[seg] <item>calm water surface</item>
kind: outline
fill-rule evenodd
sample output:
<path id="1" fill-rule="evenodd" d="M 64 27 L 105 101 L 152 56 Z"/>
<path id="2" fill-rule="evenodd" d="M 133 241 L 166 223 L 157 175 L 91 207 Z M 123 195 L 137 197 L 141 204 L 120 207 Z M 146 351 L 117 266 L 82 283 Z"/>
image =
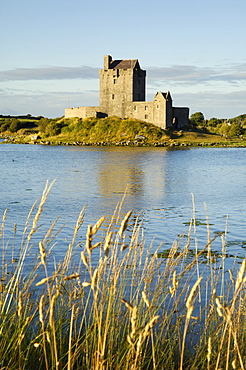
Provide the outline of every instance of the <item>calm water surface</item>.
<path id="1" fill-rule="evenodd" d="M 42 194 L 46 181 L 56 179 L 42 216 L 43 230 L 47 229 L 59 215 L 58 226 L 65 225 L 60 235 L 60 242 L 56 249 L 56 253 L 63 255 L 67 247 L 67 239 L 70 240 L 77 217 L 82 207 L 86 206 L 85 226 L 94 222 L 103 215 L 112 215 L 116 205 L 122 198 L 127 188 L 127 194 L 122 211 L 133 210 L 134 214 L 140 214 L 148 242 L 154 238 L 156 246 L 163 242 L 163 249 L 169 248 L 176 237 L 187 230 L 187 224 L 193 215 L 191 194 L 194 194 L 197 220 L 204 222 L 208 213 L 212 234 L 224 230 L 228 223 L 227 247 L 229 254 L 243 256 L 246 245 L 245 227 L 246 223 L 246 194 L 245 190 L 246 172 L 246 149 L 228 148 L 195 148 L 183 150 L 172 150 L 164 148 L 108 148 L 57 146 L 14 145 L 4 144 L 0 146 L 1 199 L 0 208 L 1 215 L 7 207 L 8 213 L 5 234 L 5 239 L 11 238 L 14 223 L 18 224 L 18 229 L 22 229 L 32 203 Z M 198 225 L 197 231 L 201 248 L 206 241 L 206 227 Z"/>

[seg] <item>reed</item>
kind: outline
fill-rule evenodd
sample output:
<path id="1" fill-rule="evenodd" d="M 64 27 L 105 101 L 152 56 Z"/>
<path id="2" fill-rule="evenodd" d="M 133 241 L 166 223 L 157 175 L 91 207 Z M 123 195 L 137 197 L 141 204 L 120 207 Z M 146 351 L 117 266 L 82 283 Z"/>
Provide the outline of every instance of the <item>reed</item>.
<path id="1" fill-rule="evenodd" d="M 209 229 L 207 244 L 198 248 L 195 212 L 186 233 L 174 242 L 168 254 L 164 255 L 161 248 L 145 244 L 140 220 L 129 212 L 122 216 L 120 204 L 110 222 L 104 216 L 93 225 L 88 226 L 83 244 L 78 236 L 83 223 L 85 210 L 82 210 L 75 224 L 74 233 L 62 260 L 53 262 L 53 248 L 56 236 L 52 231 L 56 222 L 39 240 L 33 237 L 39 226 L 43 208 L 50 191 L 48 183 L 41 198 L 32 208 L 23 231 L 22 240 L 14 249 L 6 239 L 4 229 L 8 218 L 5 211 L 1 225 L 2 255 L 1 262 L 0 309 L 0 369 L 43 369 L 48 370 L 69 369 L 118 370 L 157 369 L 184 370 L 207 369 L 245 369 L 246 355 L 245 345 L 246 333 L 245 327 L 246 303 L 245 289 L 246 277 L 246 259 L 242 262 L 240 268 L 227 274 L 224 263 L 225 253 L 225 234 L 221 233 L 212 238 Z M 212 259 L 212 246 L 221 239 L 222 256 Z M 30 257 L 33 252 L 33 261 L 30 267 Z M 205 255 L 206 263 L 200 261 Z"/>

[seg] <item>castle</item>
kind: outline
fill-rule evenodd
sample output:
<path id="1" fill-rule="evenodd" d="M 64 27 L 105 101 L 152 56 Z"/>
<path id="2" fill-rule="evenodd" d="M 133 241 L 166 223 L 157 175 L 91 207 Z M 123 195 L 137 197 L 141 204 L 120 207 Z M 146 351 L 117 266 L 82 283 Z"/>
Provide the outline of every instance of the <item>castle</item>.
<path id="1" fill-rule="evenodd" d="M 145 102 L 145 89 L 146 71 L 141 69 L 138 59 L 126 60 L 112 60 L 111 55 L 104 55 L 104 68 L 99 71 L 100 75 L 100 106 L 90 106 L 71 108 L 65 109 L 65 118 L 76 117 L 84 118 L 93 117 L 97 117 L 101 118 L 109 116 L 116 116 L 120 118 L 132 118 L 151 123 L 163 129 L 172 128 L 180 128 L 188 123 L 189 112 L 189 108 L 185 107 L 172 107 L 172 100 L 170 92 L 157 92 L 154 98 L 153 102 Z"/>

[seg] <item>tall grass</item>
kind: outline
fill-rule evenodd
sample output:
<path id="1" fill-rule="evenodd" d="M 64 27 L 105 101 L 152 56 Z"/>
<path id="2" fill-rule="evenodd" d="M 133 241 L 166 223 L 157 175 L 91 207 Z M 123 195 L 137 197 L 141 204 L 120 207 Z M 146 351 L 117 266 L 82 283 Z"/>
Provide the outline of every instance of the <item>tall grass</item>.
<path id="1" fill-rule="evenodd" d="M 121 204 L 117 206 L 116 211 L 109 223 L 103 217 L 88 227 L 83 243 L 77 238 L 84 218 L 84 209 L 80 214 L 74 228 L 74 234 L 62 260 L 53 262 L 52 247 L 55 240 L 51 241 L 55 222 L 39 241 L 33 237 L 38 229 L 43 208 L 50 189 L 47 185 L 40 200 L 32 207 L 24 229 L 21 244 L 14 247 L 5 239 L 6 212 L 3 216 L 1 228 L 2 251 L 0 297 L 0 369 L 57 369 L 101 369 L 179 369 L 214 369 L 245 369 L 245 316 L 246 312 L 245 285 L 246 260 L 243 261 L 238 271 L 231 271 L 227 280 L 223 261 L 225 257 L 225 237 L 223 233 L 211 238 L 208 226 L 208 242 L 201 248 L 196 248 L 196 221 L 194 215 L 186 233 L 174 242 L 168 254 L 163 255 L 161 247 L 146 246 L 140 220 L 129 212 L 121 217 Z M 213 243 L 221 239 L 221 256 L 214 259 L 211 252 Z M 39 250 L 30 267 L 30 255 L 36 243 Z M 206 263 L 198 263 L 204 255 Z"/>

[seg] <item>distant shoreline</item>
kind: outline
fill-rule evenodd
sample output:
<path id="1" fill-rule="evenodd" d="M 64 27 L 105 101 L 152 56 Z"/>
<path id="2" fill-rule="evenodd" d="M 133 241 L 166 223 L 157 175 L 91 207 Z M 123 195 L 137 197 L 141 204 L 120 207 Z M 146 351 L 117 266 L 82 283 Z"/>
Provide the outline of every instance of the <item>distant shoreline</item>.
<path id="1" fill-rule="evenodd" d="M 0 135 L 0 144 L 8 144 L 19 145 L 23 144 L 28 145 L 56 146 L 72 146 L 95 147 L 141 147 L 145 148 L 162 147 L 173 149 L 202 148 L 246 148 L 246 142 L 238 143 L 240 142 L 233 142 L 232 140 L 228 140 L 228 142 L 180 142 L 176 141 L 166 142 L 146 143 L 134 141 L 120 142 L 101 142 L 89 143 L 77 141 L 70 141 L 66 142 L 56 141 L 35 140 L 27 142 L 22 139 L 8 137 L 10 138 L 2 137 Z"/>

